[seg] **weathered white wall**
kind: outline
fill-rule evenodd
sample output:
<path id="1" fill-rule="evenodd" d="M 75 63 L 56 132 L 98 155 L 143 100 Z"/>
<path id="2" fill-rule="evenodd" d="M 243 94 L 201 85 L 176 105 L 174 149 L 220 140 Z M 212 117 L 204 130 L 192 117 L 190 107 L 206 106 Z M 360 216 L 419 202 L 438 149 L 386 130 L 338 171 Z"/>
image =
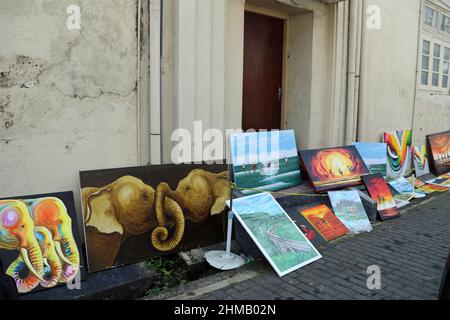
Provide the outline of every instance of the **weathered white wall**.
<path id="1" fill-rule="evenodd" d="M 313 58 L 312 54 L 314 13 L 311 11 L 294 15 L 290 19 L 290 31 L 292 35 L 289 40 L 289 50 L 287 67 L 288 71 L 288 85 L 287 114 L 288 112 L 287 120 L 289 128 L 294 128 L 296 132 L 296 138 L 298 146 L 302 148 L 309 145 L 311 127 L 311 94 L 312 64 Z"/>
<path id="2" fill-rule="evenodd" d="M 0 5 L 0 121 L 0 197 L 70 190 L 75 191 L 75 201 L 79 204 L 79 171 L 84 170 L 137 165 L 138 158 L 136 83 L 137 49 L 136 27 L 137 1 L 117 0 L 112 4 L 110 0 L 78 0 L 82 12 L 81 23 L 82 29 L 73 31 L 66 29 L 66 9 L 74 1 L 62 0 L 41 0 L 27 1 L 27 5 L 15 0 L 1 0 Z"/>
<path id="3" fill-rule="evenodd" d="M 367 0 L 367 5 L 378 5 L 381 9 L 381 30 L 364 30 L 367 34 L 367 46 L 363 50 L 360 87 L 363 92 L 360 96 L 359 106 L 360 116 L 358 130 L 358 137 L 360 141 L 379 142 L 384 131 L 412 128 L 413 110 L 415 95 L 416 71 L 420 2 L 419 0 Z"/>
<path id="4" fill-rule="evenodd" d="M 243 45 L 243 32 L 244 6 L 243 2 L 239 0 L 174 0 L 164 2 L 163 73 L 162 122 L 163 162 L 171 162 L 172 143 L 171 138 L 173 130 L 181 128 L 187 129 L 194 135 L 194 121 L 202 121 L 203 130 L 211 128 L 219 129 L 224 132 L 226 128 L 237 128 L 241 127 L 242 101 Z"/>
<path id="5" fill-rule="evenodd" d="M 414 144 L 422 144 L 426 143 L 426 135 L 449 130 L 450 130 L 450 92 L 434 91 L 422 88 L 420 82 L 420 71 L 419 71 L 417 81 L 417 91 L 415 103 L 415 107 L 413 133 Z M 445 43 L 450 44 L 450 36 L 440 32 L 439 33 L 431 31 L 428 27 L 421 24 L 421 35 L 426 36 L 430 39 L 443 41 Z M 438 0 L 430 0 L 425 3 L 434 5 L 434 8 L 450 16 L 450 8 L 448 7 L 442 2 Z M 420 70 L 421 59 L 419 59 L 417 69 Z M 419 48 L 418 53 L 420 58 L 421 53 Z"/>
<path id="6" fill-rule="evenodd" d="M 414 144 L 418 145 L 426 143 L 426 135 L 450 130 L 450 96 L 447 94 L 432 93 L 419 90 L 416 98 L 415 117 L 413 131 Z"/>
<path id="7" fill-rule="evenodd" d="M 288 76 L 287 87 L 287 127 L 296 130 L 297 143 L 299 148 L 318 148 L 332 146 L 338 135 L 339 120 L 337 116 L 334 120 L 332 109 L 334 97 L 334 90 L 340 90 L 340 84 L 336 84 L 333 71 L 334 47 L 334 5 L 326 5 L 322 3 L 309 1 L 297 1 L 294 6 L 291 2 L 281 0 L 285 5 L 289 4 L 292 9 L 289 20 L 288 50 L 286 71 Z M 341 110 L 344 106 L 341 100 L 336 107 Z M 333 121 L 337 122 L 337 126 L 332 126 Z M 336 65 L 340 65 L 343 61 L 337 61 Z"/>
<path id="8" fill-rule="evenodd" d="M 242 124 L 242 97 L 244 30 L 244 15 L 246 2 L 239 0 L 176 0 L 164 2 L 164 15 L 163 106 L 162 110 L 163 136 L 163 162 L 171 162 L 171 137 L 173 129 L 182 128 L 194 132 L 193 121 L 202 121 L 203 128 L 238 129 Z M 253 6 L 260 6 L 290 16 L 287 63 L 287 102 L 285 107 L 287 127 L 296 130 L 299 146 L 303 148 L 330 146 L 337 135 L 329 129 L 332 121 L 333 87 L 333 68 L 334 6 L 311 0 L 299 0 L 294 3 L 283 0 L 268 0 L 266 1 L 247 1 Z"/>

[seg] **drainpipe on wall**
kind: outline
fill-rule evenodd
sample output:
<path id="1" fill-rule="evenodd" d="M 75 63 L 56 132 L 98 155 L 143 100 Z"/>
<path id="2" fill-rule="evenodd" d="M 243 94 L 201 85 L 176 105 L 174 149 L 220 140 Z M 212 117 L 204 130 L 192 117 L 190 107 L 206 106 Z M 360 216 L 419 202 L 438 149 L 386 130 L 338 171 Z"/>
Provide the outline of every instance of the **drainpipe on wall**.
<path id="1" fill-rule="evenodd" d="M 350 0 L 349 17 L 349 27 L 348 50 L 347 82 L 347 98 L 346 119 L 345 142 L 348 145 L 355 141 L 355 132 L 354 128 L 355 118 L 355 110 L 357 107 L 355 101 L 355 96 L 356 80 L 357 54 L 358 23 L 358 0 Z"/>
<path id="2" fill-rule="evenodd" d="M 415 141 L 415 133 L 416 131 L 414 127 L 415 123 L 416 110 L 417 96 L 418 84 L 420 80 L 421 73 L 421 69 L 419 63 L 420 63 L 421 53 L 420 51 L 422 38 L 421 39 L 421 34 L 423 22 L 423 16 L 424 0 L 420 0 L 419 18 L 418 19 L 419 23 L 417 33 L 417 48 L 416 69 L 416 73 L 414 91 L 413 110 L 412 112 L 411 127 L 413 134 L 413 141 Z"/>
<path id="3" fill-rule="evenodd" d="M 361 54 L 360 61 L 360 76 L 359 99 L 358 109 L 357 126 L 357 140 L 362 141 L 367 140 L 366 131 L 367 133 L 366 125 L 367 113 L 365 101 L 366 101 L 367 73 L 366 66 L 367 68 L 367 54 L 368 34 L 366 26 L 366 21 L 362 18 L 361 29 L 361 43 L 360 48 Z M 367 11 L 367 0 L 361 0 L 362 10 L 363 16 Z"/>
<path id="4" fill-rule="evenodd" d="M 161 106 L 162 102 L 161 85 L 162 81 L 161 77 L 162 43 L 162 20 L 163 22 L 162 12 L 163 0 L 150 0 L 150 72 L 150 164 L 161 164 L 162 160 L 161 126 Z"/>

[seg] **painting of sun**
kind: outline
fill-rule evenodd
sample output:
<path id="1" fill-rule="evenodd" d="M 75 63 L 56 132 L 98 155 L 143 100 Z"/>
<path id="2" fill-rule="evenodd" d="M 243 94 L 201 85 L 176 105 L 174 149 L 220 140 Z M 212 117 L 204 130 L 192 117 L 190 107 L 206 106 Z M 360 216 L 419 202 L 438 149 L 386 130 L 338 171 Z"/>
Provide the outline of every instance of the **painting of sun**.
<path id="1" fill-rule="evenodd" d="M 346 147 L 300 151 L 300 155 L 304 166 L 314 187 L 317 192 L 323 192 L 362 184 L 361 175 L 368 174 L 369 171 L 363 160 L 357 150 L 353 145 Z"/>
<path id="2" fill-rule="evenodd" d="M 398 217 L 400 214 L 397 207 L 393 196 L 386 182 L 381 174 L 374 174 L 368 175 L 362 177 L 365 185 L 371 198 L 377 202 L 377 206 L 378 212 L 382 221 L 392 219 Z"/>
<path id="3" fill-rule="evenodd" d="M 428 149 L 430 156 L 430 163 L 432 171 L 436 175 L 440 175 L 449 171 L 450 171 L 450 131 L 445 132 L 427 136 Z"/>

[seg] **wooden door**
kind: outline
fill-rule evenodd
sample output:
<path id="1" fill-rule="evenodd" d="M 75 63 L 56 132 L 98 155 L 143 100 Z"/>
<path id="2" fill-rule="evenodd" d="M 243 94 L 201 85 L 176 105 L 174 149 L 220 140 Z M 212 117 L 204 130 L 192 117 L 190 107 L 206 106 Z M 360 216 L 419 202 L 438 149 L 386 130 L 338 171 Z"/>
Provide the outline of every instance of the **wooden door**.
<path id="1" fill-rule="evenodd" d="M 246 130 L 251 129 L 259 130 L 264 129 L 280 129 L 281 123 L 283 60 L 284 20 L 250 12 L 245 12 L 244 49 L 243 114 L 242 119 L 242 129 Z"/>

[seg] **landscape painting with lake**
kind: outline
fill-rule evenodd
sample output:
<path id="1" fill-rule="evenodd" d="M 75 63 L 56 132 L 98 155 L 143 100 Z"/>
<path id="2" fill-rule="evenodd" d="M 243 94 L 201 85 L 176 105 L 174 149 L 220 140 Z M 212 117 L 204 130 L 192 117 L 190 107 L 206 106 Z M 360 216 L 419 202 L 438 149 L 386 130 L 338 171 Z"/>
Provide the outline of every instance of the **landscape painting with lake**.
<path id="1" fill-rule="evenodd" d="M 373 174 L 377 173 L 381 173 L 385 177 L 387 173 L 387 143 L 370 143 L 358 142 L 353 144 L 357 149 L 370 172 Z"/>
<path id="2" fill-rule="evenodd" d="M 255 242 L 258 247 L 275 270 L 279 276 L 283 276 L 289 273 L 321 258 L 320 254 L 271 195 L 266 193 L 262 193 L 250 196 L 233 200 L 232 208 L 236 217 Z"/>
<path id="3" fill-rule="evenodd" d="M 267 191 L 277 191 L 301 184 L 301 179 L 295 135 L 293 130 L 285 131 L 257 132 L 230 135 L 230 146 L 232 160 L 234 181 L 237 187 L 242 188 L 242 192 L 247 195 L 253 194 L 257 191 L 251 189 L 255 189 Z"/>
<path id="4" fill-rule="evenodd" d="M 343 191 L 329 192 L 329 197 L 333 207 L 334 212 L 341 221 L 353 234 L 372 231 L 371 225 L 363 205 L 360 197 L 357 191 L 352 190 L 350 191 Z"/>

